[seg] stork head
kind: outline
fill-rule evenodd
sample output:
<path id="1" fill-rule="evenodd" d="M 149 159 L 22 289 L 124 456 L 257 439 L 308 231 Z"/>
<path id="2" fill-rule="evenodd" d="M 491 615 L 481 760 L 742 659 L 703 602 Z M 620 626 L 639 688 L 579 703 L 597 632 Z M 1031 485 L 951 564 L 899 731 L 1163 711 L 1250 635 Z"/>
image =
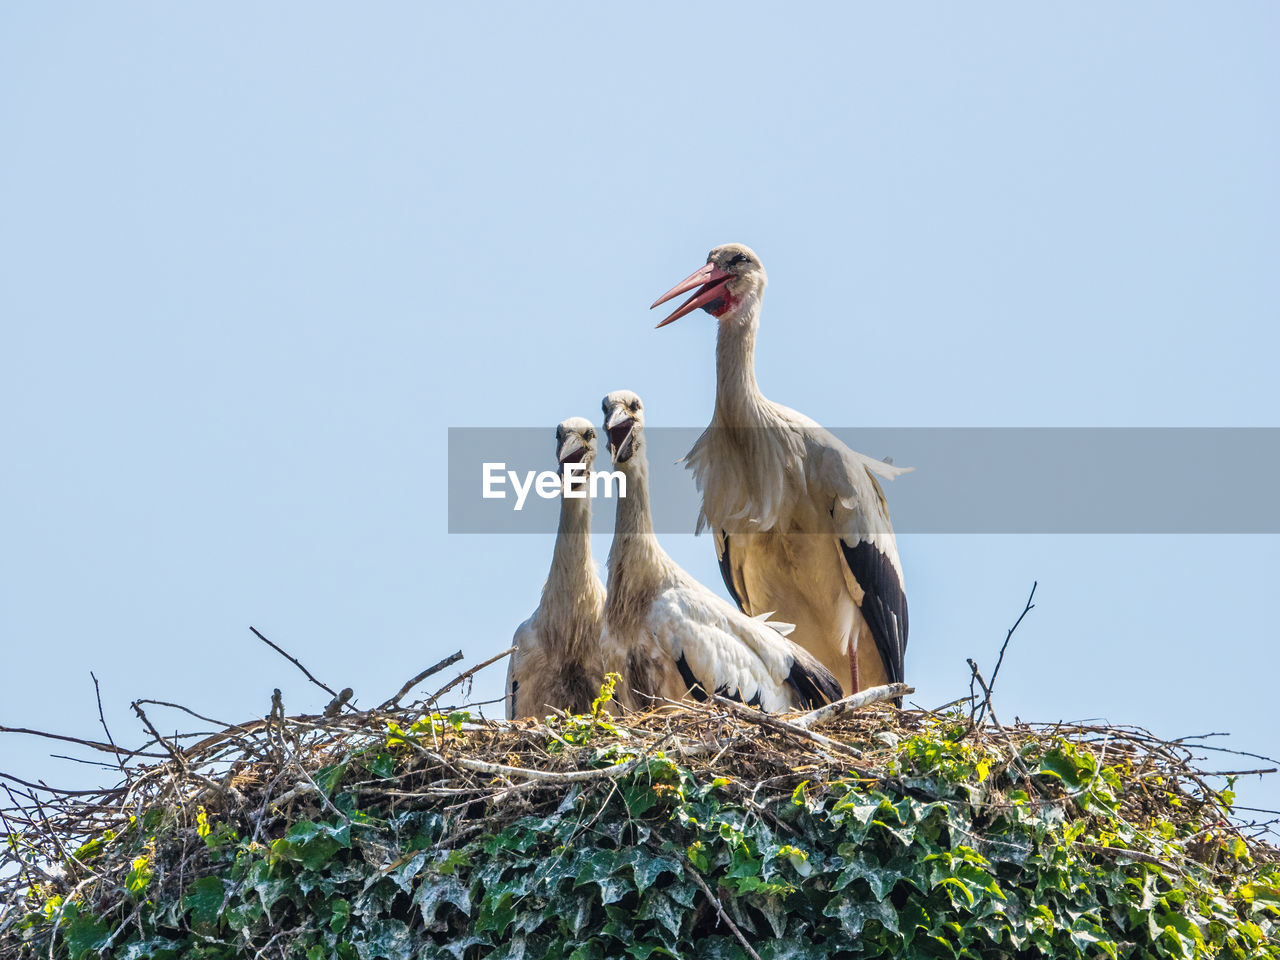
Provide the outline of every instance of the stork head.
<path id="1" fill-rule="evenodd" d="M 750 248 L 741 244 L 731 243 L 714 248 L 708 255 L 706 264 L 670 290 L 651 305 L 651 309 L 691 290 L 696 291 L 657 326 L 662 327 L 699 308 L 703 309 L 722 320 L 735 320 L 751 315 L 759 304 L 767 283 L 767 276 L 759 258 Z"/>
<path id="2" fill-rule="evenodd" d="M 619 390 L 610 393 L 603 399 L 604 427 L 615 466 L 621 466 L 629 462 L 643 447 L 643 406 L 640 399 L 633 391 Z"/>
<path id="3" fill-rule="evenodd" d="M 574 416 L 563 421 L 556 427 L 556 457 L 562 473 L 565 463 L 583 463 L 586 471 L 590 471 L 597 451 L 596 430 L 588 419 Z"/>

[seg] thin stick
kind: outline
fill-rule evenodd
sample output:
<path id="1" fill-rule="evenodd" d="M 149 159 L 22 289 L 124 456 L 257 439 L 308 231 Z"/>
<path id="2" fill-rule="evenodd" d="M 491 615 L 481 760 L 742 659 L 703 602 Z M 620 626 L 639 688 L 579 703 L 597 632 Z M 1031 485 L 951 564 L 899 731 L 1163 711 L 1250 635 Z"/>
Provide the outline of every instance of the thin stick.
<path id="1" fill-rule="evenodd" d="M 1000 650 L 995 668 L 987 687 L 987 701 L 979 712 L 978 722 L 981 722 L 982 716 L 990 702 L 990 689 L 993 689 L 998 673 L 1003 661 L 1007 647 L 1014 633 L 1025 617 L 1034 607 L 1033 598 L 1039 581 L 1034 581 L 1023 610 L 1013 625 L 1009 629 Z"/>
<path id="2" fill-rule="evenodd" d="M 990 714 L 993 724 L 1003 737 L 1010 752 L 1012 762 L 1022 774 L 1030 786 L 1034 786 L 1032 775 L 1023 762 L 1021 757 L 1006 729 L 1001 725 L 996 716 L 991 701 L 991 689 L 982 676 L 975 661 L 971 659 L 966 659 L 972 673 L 972 679 L 978 683 L 984 693 L 984 707 Z"/>
<path id="3" fill-rule="evenodd" d="M 903 683 L 892 683 L 886 685 L 871 687 L 832 703 L 806 713 L 790 722 L 799 727 L 808 728 L 826 723 L 843 715 L 871 704 L 897 698 L 915 692 L 915 688 Z"/>
<path id="4" fill-rule="evenodd" d="M 7 780 L 32 790 L 38 790 L 66 797 L 81 796 L 95 796 L 119 792 L 120 788 L 105 791 L 101 789 L 69 790 L 51 787 L 43 783 L 33 783 L 7 773 L 0 772 L 0 779 Z"/>
<path id="5" fill-rule="evenodd" d="M 249 626 L 252 633 L 291 662 L 303 672 L 311 682 L 328 692 L 331 697 L 337 697 L 338 693 L 318 679 L 298 660 L 266 637 L 254 627 Z"/>
<path id="6" fill-rule="evenodd" d="M 15 733 L 29 735 L 72 743 L 108 753 L 116 754 L 117 748 L 113 745 L 71 736 L 57 734 L 26 728 L 17 728 L 0 725 L 0 733 Z M 157 759 L 163 759 L 165 755 L 136 752 L 129 756 L 139 756 Z"/>
<path id="7" fill-rule="evenodd" d="M 644 758 L 639 757 L 601 769 L 560 772 L 544 771 L 528 768 L 515 767 L 459 757 L 446 761 L 444 757 L 433 754 L 429 751 L 425 751 L 435 762 L 452 764 L 467 770 L 492 776 L 513 777 L 548 783 L 567 783 L 620 776 L 629 772 L 639 765 Z"/>
<path id="8" fill-rule="evenodd" d="M 752 947 L 738 927 L 725 911 L 719 899 L 710 889 L 700 874 L 691 862 L 687 862 L 688 868 L 691 875 L 711 903 L 749 956 L 754 960 L 761 960 L 760 956 Z"/>
<path id="9" fill-rule="evenodd" d="M 180 704 L 171 702 L 151 699 L 141 699 L 136 702 L 142 704 L 155 705 L 168 708 L 176 709 L 196 718 L 222 728 L 224 731 L 217 731 L 219 734 L 233 726 L 222 721 L 202 715 L 191 709 Z M 188 738 L 202 734 L 184 734 Z"/>
<path id="10" fill-rule="evenodd" d="M 172 759 L 185 771 L 187 765 L 185 757 L 159 733 L 141 708 L 139 701 L 135 701 L 130 705 L 137 715 L 154 737 L 166 750 Z"/>
<path id="11" fill-rule="evenodd" d="M 460 650 L 441 660 L 420 673 L 405 683 L 395 695 L 377 707 L 377 711 L 385 711 L 398 704 L 403 697 L 414 687 L 419 683 L 463 658 L 463 652 Z"/>
<path id="12" fill-rule="evenodd" d="M 434 694 L 430 699 L 435 702 L 446 693 L 481 670 L 514 653 L 518 648 L 514 645 L 500 653 L 463 672 Z"/>
<path id="13" fill-rule="evenodd" d="M 94 685 L 100 723 L 106 734 L 108 741 L 115 750 L 115 755 L 117 763 L 121 771 L 124 772 L 125 768 L 119 749 L 106 723 L 101 699 L 99 683 L 92 669 L 90 673 Z"/>
<path id="14" fill-rule="evenodd" d="M 745 720 L 808 740 L 828 750 L 858 758 L 862 757 L 862 752 L 854 747 L 813 732 L 792 722 L 786 721 L 769 714 L 743 706 L 739 703 L 716 695 L 714 700 L 724 706 Z"/>

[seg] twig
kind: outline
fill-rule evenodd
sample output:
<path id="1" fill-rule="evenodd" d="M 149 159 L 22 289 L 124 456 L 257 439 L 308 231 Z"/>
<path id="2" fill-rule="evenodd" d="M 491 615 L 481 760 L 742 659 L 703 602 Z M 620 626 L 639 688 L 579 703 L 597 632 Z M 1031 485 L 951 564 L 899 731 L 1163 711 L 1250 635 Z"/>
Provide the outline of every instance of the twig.
<path id="1" fill-rule="evenodd" d="M 868 688 L 802 715 L 790 723 L 806 729 L 829 722 L 845 714 L 872 704 L 914 693 L 916 689 L 903 683 L 893 683 L 885 685 Z"/>
<path id="2" fill-rule="evenodd" d="M 121 771 L 125 773 L 125 767 L 118 746 L 117 746 L 105 720 L 98 681 L 92 669 L 90 673 L 94 685 L 100 723 L 106 734 L 108 741 L 115 750 L 116 761 Z"/>
<path id="3" fill-rule="evenodd" d="M 624 775 L 639 765 L 644 758 L 640 757 L 604 768 L 566 772 L 543 771 L 529 768 L 515 767 L 460 757 L 447 761 L 441 756 L 432 756 L 436 761 L 443 763 L 447 762 L 467 770 L 492 776 L 515 777 L 547 783 L 568 783 L 613 777 Z"/>
<path id="4" fill-rule="evenodd" d="M 724 921 L 748 955 L 753 960 L 761 960 L 760 956 L 752 947 L 738 927 L 725 911 L 719 899 L 710 889 L 695 866 L 685 858 L 690 874 L 716 910 L 720 918 Z"/>
<path id="5" fill-rule="evenodd" d="M 0 733 L 15 733 L 29 735 L 71 743 L 108 753 L 115 754 L 118 748 L 113 745 L 66 735 L 62 735 L 26 728 L 9 727 L 0 725 Z M 129 756 L 138 756 L 156 759 L 163 759 L 165 755 L 145 753 L 138 751 L 129 754 Z"/>
<path id="6" fill-rule="evenodd" d="M 323 712 L 323 716 L 328 719 L 332 719 L 337 717 L 341 714 L 343 707 L 347 705 L 354 695 L 354 690 L 350 687 L 345 687 L 342 691 L 327 704 Z"/>
<path id="7" fill-rule="evenodd" d="M 200 782 L 220 794 L 224 792 L 222 785 L 202 774 L 190 769 L 186 756 L 161 735 L 150 721 L 140 705 L 140 701 L 134 701 L 131 705 L 133 710 L 155 738 L 168 752 L 183 776 L 188 776 Z"/>
<path id="8" fill-rule="evenodd" d="M 862 758 L 862 752 L 850 745 L 831 739 L 773 715 L 743 706 L 739 703 L 714 694 L 714 700 L 745 720 L 808 740 L 827 750 L 858 758 Z"/>
<path id="9" fill-rule="evenodd" d="M 99 796 L 106 792 L 119 792 L 119 788 L 114 791 L 104 791 L 100 789 L 68 790 L 51 787 L 43 783 L 34 783 L 6 773 L 0 772 L 0 779 L 7 780 L 32 790 L 38 790 L 57 794 L 64 797 L 83 796 Z"/>
<path id="10" fill-rule="evenodd" d="M 1003 737 L 1010 752 L 1011 759 L 1013 763 L 1024 777 L 1029 785 L 1035 785 L 1032 775 L 1023 762 L 1006 729 L 1001 725 L 996 716 L 991 701 L 991 690 L 978 669 L 976 662 L 971 658 L 966 660 L 970 667 L 972 677 L 980 686 L 984 695 L 984 708 L 990 715 L 992 723 Z"/>
<path id="11" fill-rule="evenodd" d="M 385 711 L 398 704 L 403 697 L 414 687 L 419 683 L 463 658 L 463 652 L 460 650 L 424 670 L 405 683 L 395 695 L 377 707 L 377 711 Z"/>
<path id="12" fill-rule="evenodd" d="M 163 746 L 173 760 L 178 764 L 179 768 L 185 771 L 186 765 L 186 758 L 171 744 L 162 736 L 150 721 L 140 705 L 140 701 L 133 701 L 131 707 L 159 744 Z"/>
<path id="13" fill-rule="evenodd" d="M 1005 639 L 1000 649 L 996 665 L 993 671 L 991 679 L 986 686 L 987 699 L 978 712 L 977 722 L 981 723 L 983 716 L 989 707 L 990 699 L 990 690 L 994 688 L 994 684 L 1003 661 L 1009 643 L 1014 633 L 1025 617 L 1034 607 L 1033 598 L 1039 581 L 1034 581 L 1023 610 L 1013 625 L 1009 628 Z"/>
<path id="14" fill-rule="evenodd" d="M 235 726 L 201 714 L 183 705 L 171 702 L 151 699 L 141 699 L 136 702 L 140 704 L 154 705 L 179 710 L 191 716 L 226 730 Z M 194 735 L 183 735 L 189 737 Z"/>
<path id="15" fill-rule="evenodd" d="M 337 697 L 338 693 L 318 679 L 298 660 L 266 637 L 254 627 L 249 626 L 252 633 L 291 662 L 306 675 L 311 682 L 327 692 L 332 697 Z"/>
<path id="16" fill-rule="evenodd" d="M 434 694 L 430 699 L 437 702 L 446 693 L 481 670 L 514 653 L 518 649 L 515 645 L 463 672 Z"/>
<path id="17" fill-rule="evenodd" d="M 1138 861 L 1158 865 L 1179 875 L 1185 875 L 1184 871 L 1175 864 L 1154 855 L 1121 847 L 1105 846 L 1076 840 L 1073 845 L 1093 852 L 1126 857 Z"/>

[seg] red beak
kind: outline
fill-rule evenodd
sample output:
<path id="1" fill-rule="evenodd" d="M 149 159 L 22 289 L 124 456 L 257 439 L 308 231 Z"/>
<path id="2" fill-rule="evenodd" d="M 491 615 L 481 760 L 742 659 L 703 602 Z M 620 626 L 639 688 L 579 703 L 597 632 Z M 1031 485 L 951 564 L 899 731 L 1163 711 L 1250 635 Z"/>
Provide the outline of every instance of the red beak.
<path id="1" fill-rule="evenodd" d="M 721 288 L 733 275 L 708 262 L 655 301 L 650 309 L 696 287 L 701 287 L 698 291 L 658 324 L 658 329 L 717 299 L 721 294 Z"/>

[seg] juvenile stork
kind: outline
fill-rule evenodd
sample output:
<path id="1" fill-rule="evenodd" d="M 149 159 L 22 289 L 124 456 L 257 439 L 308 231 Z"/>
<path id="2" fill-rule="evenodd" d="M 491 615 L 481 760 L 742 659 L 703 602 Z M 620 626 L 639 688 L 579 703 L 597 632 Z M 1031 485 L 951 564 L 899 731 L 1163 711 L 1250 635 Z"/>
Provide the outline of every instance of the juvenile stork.
<path id="1" fill-rule="evenodd" d="M 807 416 L 766 399 L 756 383 L 753 352 L 767 276 L 758 256 L 745 245 L 729 244 L 712 249 L 704 265 L 653 303 L 652 308 L 692 289 L 694 294 L 657 325 L 661 327 L 701 307 L 718 319 L 716 400 L 712 421 L 685 458 L 703 498 L 697 531 L 711 527 L 724 584 L 744 612 L 752 615 L 768 609 L 796 626 L 793 637 L 838 676 L 846 694 L 878 684 L 902 681 L 909 622 L 902 570 L 886 502 L 876 476 L 890 479 L 905 471 L 853 451 Z"/>
<path id="2" fill-rule="evenodd" d="M 648 463 L 645 448 L 643 406 L 631 391 L 615 391 L 604 398 L 605 429 L 615 468 L 625 476 L 625 496 L 618 496 L 614 541 L 609 555 L 604 647 L 606 668 L 623 676 L 617 696 L 627 709 L 644 709 L 662 700 L 705 700 L 710 692 L 772 711 L 820 705 L 840 697 L 837 679 L 810 654 L 782 636 L 788 625 L 766 623 L 767 614 L 753 618 L 736 609 L 683 571 L 660 547 L 654 533 L 650 509 Z"/>
<path id="3" fill-rule="evenodd" d="M 506 712 L 509 719 L 546 716 L 552 706 L 578 714 L 590 712 L 591 703 L 599 693 L 604 677 L 601 656 L 601 643 L 605 590 L 593 562 L 590 545 L 590 501 L 585 480 L 575 481 L 575 491 L 585 494 L 580 497 L 564 496 L 571 489 L 566 465 L 580 463 L 588 476 L 597 451 L 596 430 L 586 418 L 569 418 L 556 427 L 556 456 L 561 470 L 562 490 L 559 524 L 550 570 L 536 612 L 516 629 L 513 642 L 517 648 L 508 666 Z"/>

